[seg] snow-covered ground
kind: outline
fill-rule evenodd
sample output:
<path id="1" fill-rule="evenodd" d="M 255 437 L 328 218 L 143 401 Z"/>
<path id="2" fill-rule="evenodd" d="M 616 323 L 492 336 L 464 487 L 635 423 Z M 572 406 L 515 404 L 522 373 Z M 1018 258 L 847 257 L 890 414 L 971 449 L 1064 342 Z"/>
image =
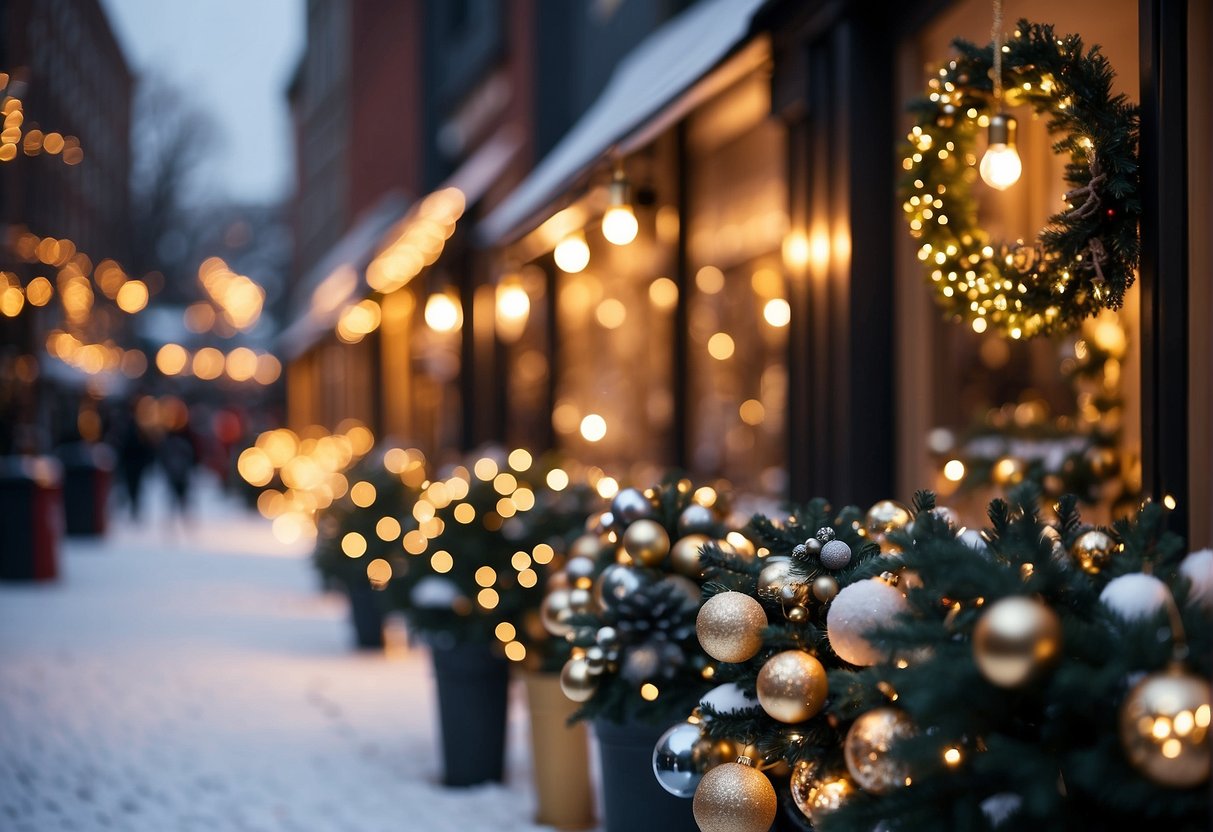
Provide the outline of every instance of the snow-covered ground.
<path id="1" fill-rule="evenodd" d="M 435 785 L 439 768 L 432 685 L 426 655 L 398 648 L 387 655 L 354 653 L 343 601 L 320 593 L 304 547 L 286 548 L 272 539 L 267 522 L 219 498 L 213 484 L 196 495 L 197 511 L 188 530 L 167 523 L 163 489 L 152 483 L 151 508 L 142 527 L 119 522 L 103 542 L 68 541 L 62 550 L 60 581 L 45 585 L 0 585 L 0 829 L 11 831 L 108 830 L 162 832 L 272 830 L 319 832 L 400 832 L 404 830 L 531 830 L 533 805 L 520 690 L 514 691 L 510 733 L 510 781 L 507 785 L 448 791 Z"/>

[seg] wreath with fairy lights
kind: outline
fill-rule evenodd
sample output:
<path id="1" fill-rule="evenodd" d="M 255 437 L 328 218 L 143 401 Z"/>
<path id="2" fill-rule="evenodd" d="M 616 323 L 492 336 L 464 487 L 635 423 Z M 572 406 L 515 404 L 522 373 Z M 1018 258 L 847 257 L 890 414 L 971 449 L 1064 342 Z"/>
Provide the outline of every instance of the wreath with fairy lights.
<path id="1" fill-rule="evenodd" d="M 967 321 L 977 332 L 992 330 L 1016 339 L 1067 331 L 1103 308 L 1118 309 L 1132 283 L 1139 256 L 1138 110 L 1124 95 L 1112 93 L 1113 69 L 1097 45 L 1086 51 L 1079 35 L 1056 36 L 1051 26 L 1021 21 L 1001 52 L 1003 101 L 1010 106 L 1029 105 L 1037 115 L 1047 115 L 1054 153 L 1067 154 L 1065 208 L 1052 216 L 1033 242 L 995 240 L 978 223 L 974 187 L 979 186 L 976 150 L 978 133 L 998 114 L 993 78 L 994 48 L 956 40 L 957 57 L 941 67 L 929 83 L 929 96 L 910 106 L 916 121 L 905 146 L 900 194 L 910 230 L 941 306 L 955 319 Z"/>

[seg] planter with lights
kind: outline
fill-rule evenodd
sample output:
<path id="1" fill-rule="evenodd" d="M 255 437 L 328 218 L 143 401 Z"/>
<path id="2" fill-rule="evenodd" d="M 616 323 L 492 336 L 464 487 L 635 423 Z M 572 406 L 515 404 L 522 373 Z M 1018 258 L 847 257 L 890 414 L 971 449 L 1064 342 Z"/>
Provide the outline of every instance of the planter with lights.
<path id="1" fill-rule="evenodd" d="M 690 807 L 663 792 L 647 773 L 654 743 L 674 715 L 685 712 L 710 687 L 714 666 L 695 641 L 694 618 L 699 605 L 703 569 L 700 563 L 700 549 L 716 540 L 742 557 L 755 557 L 751 541 L 736 533 L 726 535 L 722 521 L 725 497 L 709 487 L 696 489 L 689 480 L 670 479 L 654 489 L 625 488 L 614 495 L 609 510 L 595 516 L 591 533 L 577 540 L 564 569 L 553 578 L 543 609 L 543 622 L 554 635 L 563 636 L 574 648 L 561 676 L 564 694 L 582 705 L 578 717 L 593 720 L 601 758 L 605 828 L 610 832 L 640 828 L 693 829 Z"/>
<path id="2" fill-rule="evenodd" d="M 569 646 L 550 638 L 538 620 L 547 573 L 562 561 L 567 539 L 580 532 L 591 509 L 589 489 L 570 483 L 569 473 L 536 460 L 522 448 L 511 452 L 489 451 L 426 481 L 402 524 L 401 553 L 391 578 L 390 595 L 407 620 L 410 633 L 428 644 L 434 663 L 442 730 L 445 784 L 455 786 L 502 780 L 509 668 L 512 662 L 541 673 L 559 667 Z M 542 677 L 529 679 L 536 722 L 548 718 L 534 736 L 549 747 L 536 750 L 536 777 L 541 789 L 550 778 L 544 765 L 553 761 L 564 767 L 566 794 L 563 802 L 539 796 L 540 821 L 572 828 L 590 823 L 588 772 L 581 801 L 568 801 L 567 793 L 577 791 L 576 749 L 580 748 L 581 770 L 586 770 L 584 738 L 549 724 L 566 720 L 569 712 L 551 708 Z"/>

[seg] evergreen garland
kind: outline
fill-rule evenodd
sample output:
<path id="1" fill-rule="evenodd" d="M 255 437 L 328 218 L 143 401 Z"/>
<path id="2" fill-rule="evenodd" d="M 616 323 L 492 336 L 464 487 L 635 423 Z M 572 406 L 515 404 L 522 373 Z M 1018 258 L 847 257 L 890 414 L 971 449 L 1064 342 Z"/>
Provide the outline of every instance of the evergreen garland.
<path id="1" fill-rule="evenodd" d="M 1114 70 L 1097 45 L 1086 50 L 1079 35 L 1056 36 L 1052 27 L 1021 20 L 1004 50 L 1002 84 L 1008 105 L 1026 104 L 1048 119 L 1048 130 L 1057 137 L 1052 150 L 1068 156 L 1065 178 L 1069 187 L 1066 209 L 1053 215 L 1034 242 L 1007 244 L 993 240 L 978 224 L 974 194 L 977 134 L 992 113 L 992 47 L 956 40 L 957 58 L 947 63 L 930 82 L 931 93 L 910 106 L 916 122 L 903 149 L 902 206 L 941 306 L 955 319 L 969 321 L 979 333 L 989 328 L 1014 338 L 1069 330 L 1102 308 L 1118 309 L 1133 278 L 1139 255 L 1137 227 L 1142 212 L 1138 190 L 1138 108 L 1111 91 Z"/>

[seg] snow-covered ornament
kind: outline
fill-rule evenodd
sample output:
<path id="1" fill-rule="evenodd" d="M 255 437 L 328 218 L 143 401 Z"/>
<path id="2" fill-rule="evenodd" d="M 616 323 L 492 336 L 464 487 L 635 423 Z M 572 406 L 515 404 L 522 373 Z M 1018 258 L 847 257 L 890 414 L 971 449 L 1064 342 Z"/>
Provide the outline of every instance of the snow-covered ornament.
<path id="1" fill-rule="evenodd" d="M 1151 617 L 1164 607 L 1169 596 L 1169 591 L 1166 585 L 1156 577 L 1142 573 L 1131 573 L 1116 577 L 1108 583 L 1100 595 L 1101 602 L 1113 612 L 1126 620 L 1133 621 Z"/>
<path id="2" fill-rule="evenodd" d="M 880 577 L 856 582 L 842 589 L 832 602 L 827 615 L 827 633 L 829 641 L 836 654 L 846 662 L 861 666 L 873 665 L 887 658 L 886 653 L 870 642 L 867 635 L 878 627 L 890 624 L 895 616 L 907 610 L 909 605 L 904 595 Z"/>

